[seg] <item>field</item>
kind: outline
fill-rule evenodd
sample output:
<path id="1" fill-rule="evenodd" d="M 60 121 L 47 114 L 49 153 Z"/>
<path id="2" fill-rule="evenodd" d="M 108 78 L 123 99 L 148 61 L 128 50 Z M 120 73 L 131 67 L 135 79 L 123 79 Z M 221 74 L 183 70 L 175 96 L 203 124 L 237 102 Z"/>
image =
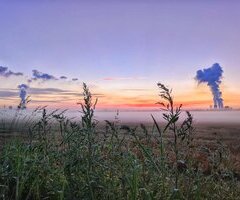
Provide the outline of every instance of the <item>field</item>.
<path id="1" fill-rule="evenodd" d="M 90 92 L 86 85 L 84 85 L 84 100 L 80 106 L 82 113 L 78 120 L 70 121 L 63 112 L 57 110 L 49 112 L 44 108 L 38 108 L 35 112 L 41 113 L 41 118 L 28 117 L 21 121 L 18 113 L 9 121 L 2 120 L 1 127 L 0 189 L 1 199 L 192 199 L 240 199 L 240 141 L 239 137 L 240 129 L 237 123 L 194 123 L 194 119 L 189 112 L 179 121 L 183 113 L 180 106 L 175 108 L 172 100 L 170 91 L 159 83 L 160 95 L 164 102 L 160 104 L 163 110 L 163 121 L 160 125 L 153 115 L 152 121 L 145 124 L 133 123 L 121 123 L 118 114 L 113 119 L 98 123 L 94 118 L 95 105 Z"/>

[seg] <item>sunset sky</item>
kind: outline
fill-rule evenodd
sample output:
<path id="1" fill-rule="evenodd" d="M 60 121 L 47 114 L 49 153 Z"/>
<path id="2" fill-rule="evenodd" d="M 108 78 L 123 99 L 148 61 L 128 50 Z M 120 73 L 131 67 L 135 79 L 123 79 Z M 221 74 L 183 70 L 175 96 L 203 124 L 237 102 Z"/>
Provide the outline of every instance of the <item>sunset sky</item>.
<path id="1" fill-rule="evenodd" d="M 223 69 L 223 78 L 220 87 L 224 101 L 224 105 L 240 108 L 240 14 L 240 1 L 225 1 L 221 0 L 203 1 L 195 1 L 185 0 L 181 1 L 141 0 L 101 0 L 81 0 L 43 0 L 39 1 L 23 0 L 0 0 L 0 25 L 1 29 L 0 40 L 0 66 L 9 68 L 0 74 L 0 106 L 17 106 L 20 100 L 18 85 L 23 84 L 28 84 L 27 94 L 31 100 L 28 106 L 46 105 L 59 108 L 75 108 L 81 98 L 82 88 L 82 82 L 87 82 L 94 96 L 98 98 L 98 107 L 102 109 L 151 109 L 156 107 L 155 102 L 159 101 L 157 82 L 161 82 L 173 89 L 174 96 L 176 103 L 183 103 L 186 108 L 208 108 L 212 103 L 212 95 L 209 87 L 205 84 L 198 85 L 194 79 L 197 70 L 210 67 L 215 63 L 219 63 Z"/>

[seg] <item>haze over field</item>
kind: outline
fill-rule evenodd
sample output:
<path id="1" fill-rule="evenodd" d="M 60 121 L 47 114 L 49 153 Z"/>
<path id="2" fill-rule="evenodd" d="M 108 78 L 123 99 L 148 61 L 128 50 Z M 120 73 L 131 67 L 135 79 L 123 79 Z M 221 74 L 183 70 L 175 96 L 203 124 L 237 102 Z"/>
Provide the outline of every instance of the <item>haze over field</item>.
<path id="1" fill-rule="evenodd" d="M 152 0 L 148 1 L 66 1 L 62 1 L 0 1 L 0 25 L 1 29 L 0 50 L 0 106 L 10 106 L 17 107 L 20 103 L 24 106 L 29 94 L 31 101 L 26 107 L 33 108 L 39 105 L 46 105 L 50 108 L 76 108 L 82 92 L 82 82 L 86 82 L 90 88 L 94 96 L 99 99 L 97 108 L 106 110 L 129 109 L 139 110 L 152 109 L 159 107 L 155 104 L 159 99 L 156 83 L 160 81 L 173 89 L 174 97 L 177 104 L 182 103 L 185 108 L 192 109 L 198 108 L 203 109 L 211 107 L 221 108 L 225 106 L 240 108 L 239 100 L 240 96 L 239 66 L 240 60 L 239 54 L 240 50 L 240 12 L 240 1 L 228 1 L 183 1 L 179 2 L 157 1 Z M 219 63 L 219 71 L 213 74 L 208 69 Z"/>
<path id="2" fill-rule="evenodd" d="M 214 0 L 77 0 L 0 0 L 0 192 L 0 199 L 92 199 L 133 199 L 172 199 L 176 200 L 185 199 L 239 199 L 240 193 L 240 73 L 240 1 Z"/>

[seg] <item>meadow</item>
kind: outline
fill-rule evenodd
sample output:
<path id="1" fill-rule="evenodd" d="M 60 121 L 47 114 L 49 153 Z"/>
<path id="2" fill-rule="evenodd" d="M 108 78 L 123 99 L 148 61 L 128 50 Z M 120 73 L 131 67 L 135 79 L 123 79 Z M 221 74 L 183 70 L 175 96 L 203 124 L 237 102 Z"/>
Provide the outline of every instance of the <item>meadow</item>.
<path id="1" fill-rule="evenodd" d="M 25 111 L 19 110 L 8 120 L 3 112 L 0 117 L 0 135 L 1 139 L 0 162 L 0 199 L 13 199 L 129 199 L 133 200 L 142 199 L 187 199 L 191 200 L 198 199 L 240 199 L 240 180 L 239 129 L 238 120 L 233 119 L 231 124 L 224 124 L 224 116 L 219 111 L 220 118 L 213 123 L 204 122 L 195 124 L 192 113 L 183 111 L 181 105 L 176 106 L 173 100 L 171 90 L 158 82 L 160 102 L 158 102 L 162 119 L 161 124 L 155 115 L 150 115 L 149 120 L 146 124 L 134 122 L 120 121 L 121 112 L 117 112 L 113 118 L 99 121 L 95 115 L 97 103 L 86 84 L 83 84 L 83 101 L 79 104 L 81 112 L 78 117 L 73 119 L 67 116 L 66 111 L 56 110 L 48 111 L 46 107 L 39 107 L 32 111 L 31 115 L 25 116 L 21 114 Z"/>

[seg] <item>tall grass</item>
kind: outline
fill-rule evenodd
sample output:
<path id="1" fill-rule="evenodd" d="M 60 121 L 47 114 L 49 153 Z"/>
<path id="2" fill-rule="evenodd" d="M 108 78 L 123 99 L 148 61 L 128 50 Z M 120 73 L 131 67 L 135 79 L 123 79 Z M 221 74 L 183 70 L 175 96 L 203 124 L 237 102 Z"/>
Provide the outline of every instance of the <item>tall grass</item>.
<path id="1" fill-rule="evenodd" d="M 158 83 L 161 101 L 159 103 L 160 109 L 164 111 L 163 118 L 166 122 L 164 126 L 160 126 L 153 115 L 153 128 L 142 125 L 136 127 L 120 124 L 118 113 L 113 121 L 105 121 L 105 128 L 99 125 L 94 116 L 95 107 L 97 103 L 93 98 L 89 89 L 84 82 L 83 87 L 83 99 L 80 103 L 81 113 L 79 122 L 70 120 L 64 115 L 65 111 L 59 111 L 47 112 L 46 108 L 41 108 L 42 116 L 34 122 L 29 121 L 25 130 L 27 139 L 12 140 L 9 144 L 5 145 L 0 158 L 0 199 L 129 199 L 133 200 L 140 199 L 239 199 L 240 191 L 240 186 L 231 169 L 226 149 L 220 141 L 216 149 L 208 152 L 208 158 L 212 168 L 208 175 L 205 169 L 201 166 L 197 157 L 202 151 L 199 147 L 194 145 L 194 137 L 193 118 L 187 111 L 185 120 L 179 121 L 180 115 L 182 115 L 181 106 L 174 105 L 174 101 L 170 90 L 162 84 Z"/>

